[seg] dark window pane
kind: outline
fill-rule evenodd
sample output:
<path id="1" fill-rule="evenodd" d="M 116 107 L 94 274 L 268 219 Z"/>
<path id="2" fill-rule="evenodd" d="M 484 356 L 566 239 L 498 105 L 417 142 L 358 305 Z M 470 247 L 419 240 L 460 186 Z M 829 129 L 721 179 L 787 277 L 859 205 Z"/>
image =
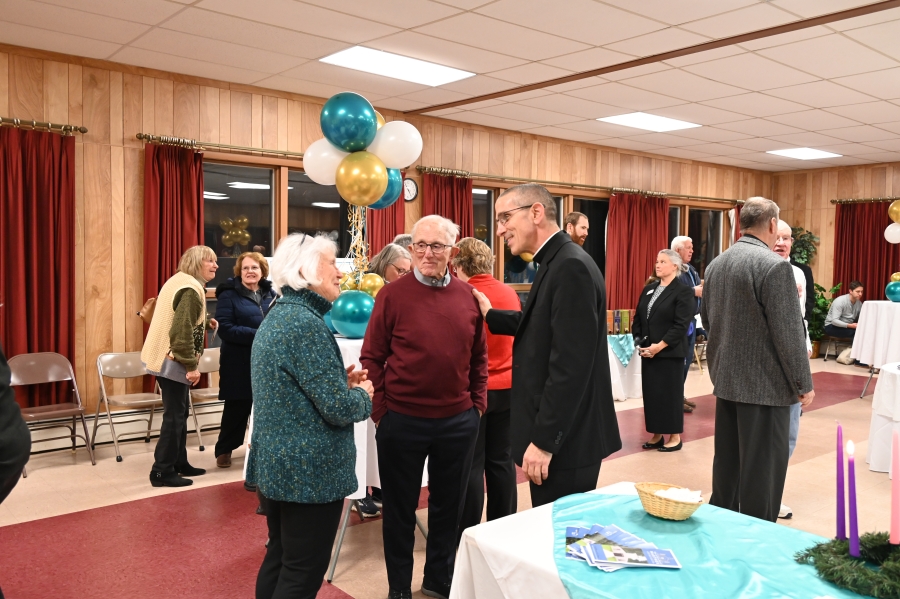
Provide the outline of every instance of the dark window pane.
<path id="1" fill-rule="evenodd" d="M 291 170 L 288 177 L 288 234 L 300 232 L 308 235 L 325 234 L 338 243 L 340 249 L 339 256 L 344 256 L 349 249 L 350 240 L 349 235 L 348 204 L 340 197 L 335 186 L 320 185 L 311 181 L 304 172 Z"/>
<path id="2" fill-rule="evenodd" d="M 484 242 L 493 249 L 493 232 L 494 228 L 493 213 L 493 204 L 494 192 L 487 189 L 473 188 L 473 202 L 474 222 L 475 228 L 474 233 L 474 237 Z"/>
<path id="3" fill-rule="evenodd" d="M 671 247 L 672 240 L 677 236 L 681 235 L 680 231 L 681 209 L 680 207 L 669 207 L 668 234 L 668 247 Z"/>
<path id="4" fill-rule="evenodd" d="M 698 272 L 702 279 L 705 275 L 705 268 L 711 261 L 721 253 L 723 215 L 723 211 L 695 209 L 691 208 L 688 215 L 689 225 L 688 236 L 692 239 L 694 251 L 691 262 Z"/>
<path id="5" fill-rule="evenodd" d="M 583 246 L 584 250 L 592 257 L 601 271 L 605 276 L 606 252 L 606 230 L 609 207 L 609 200 L 582 199 L 574 198 L 574 210 L 584 214 L 588 218 L 589 226 L 588 235 Z"/>

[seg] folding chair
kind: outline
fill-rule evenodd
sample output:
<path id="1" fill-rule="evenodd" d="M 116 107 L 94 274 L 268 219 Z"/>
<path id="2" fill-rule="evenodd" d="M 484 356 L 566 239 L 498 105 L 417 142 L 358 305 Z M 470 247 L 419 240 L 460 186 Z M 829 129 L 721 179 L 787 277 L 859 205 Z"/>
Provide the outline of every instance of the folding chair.
<path id="1" fill-rule="evenodd" d="M 93 466 L 96 464 L 87 429 L 82 402 L 71 364 L 63 355 L 52 352 L 40 352 L 42 353 L 22 354 L 9 358 L 8 363 L 11 373 L 11 386 L 20 386 L 71 381 L 75 401 L 45 406 L 24 408 L 20 411 L 31 431 L 59 428 L 68 428 L 71 434 L 45 439 L 32 440 L 34 442 L 43 442 L 70 438 L 72 443 L 72 451 L 76 451 L 76 438 L 83 438 Z M 79 417 L 84 431 L 84 436 L 76 433 L 76 421 Z M 49 421 L 72 417 L 71 425 Z"/>
<path id="2" fill-rule="evenodd" d="M 219 425 L 208 425 L 201 427 L 198 422 L 197 415 L 197 409 L 205 411 L 201 413 L 222 411 L 218 400 L 219 390 L 218 386 L 200 389 L 192 389 L 190 393 L 190 407 L 199 443 L 199 450 L 204 452 L 205 448 L 202 439 L 201 432 L 204 428 L 209 429 L 217 428 Z M 220 347 L 215 348 L 206 348 L 199 360 L 198 369 L 202 375 L 220 371 Z M 203 408 L 220 408 L 217 410 L 213 409 L 205 410 Z"/>
<path id="3" fill-rule="evenodd" d="M 700 343 L 696 343 L 694 349 L 694 358 L 702 374 L 703 371 L 702 360 L 706 359 L 706 349 L 707 345 L 705 341 Z"/>
<path id="4" fill-rule="evenodd" d="M 826 349 L 824 359 L 827 362 L 830 351 L 833 347 L 834 355 L 835 356 L 839 355 L 838 349 L 841 344 L 851 346 L 853 341 L 852 339 L 836 337 L 827 335 L 825 335 L 822 340 L 826 342 Z"/>

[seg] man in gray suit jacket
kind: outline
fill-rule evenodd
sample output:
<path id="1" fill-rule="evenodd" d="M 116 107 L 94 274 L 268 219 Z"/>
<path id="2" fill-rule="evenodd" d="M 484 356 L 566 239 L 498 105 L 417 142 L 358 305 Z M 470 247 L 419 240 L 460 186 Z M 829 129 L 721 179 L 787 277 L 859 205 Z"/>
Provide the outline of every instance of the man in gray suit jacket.
<path id="1" fill-rule="evenodd" d="M 774 522 L 779 511 L 789 458 L 788 443 L 791 405 L 799 401 L 805 407 L 813 401 L 814 393 L 805 342 L 805 331 L 798 305 L 792 266 L 772 251 L 777 238 L 779 207 L 766 198 L 751 198 L 744 205 L 740 215 L 741 237 L 733 246 L 710 263 L 706 270 L 701 316 L 709 337 L 707 349 L 710 375 L 717 400 L 712 493 L 710 504 Z"/>

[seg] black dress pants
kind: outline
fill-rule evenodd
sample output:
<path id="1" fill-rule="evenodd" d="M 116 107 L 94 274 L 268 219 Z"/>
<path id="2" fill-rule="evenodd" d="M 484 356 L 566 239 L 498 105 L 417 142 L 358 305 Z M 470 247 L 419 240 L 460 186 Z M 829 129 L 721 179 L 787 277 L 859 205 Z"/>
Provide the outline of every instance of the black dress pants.
<path id="1" fill-rule="evenodd" d="M 243 445 L 249 418 L 252 407 L 252 400 L 225 400 L 221 419 L 219 436 L 215 448 L 215 457 L 228 453 Z"/>
<path id="2" fill-rule="evenodd" d="M 383 497 L 383 545 L 389 585 L 391 589 L 403 590 L 411 588 L 413 569 L 413 551 L 415 540 L 415 514 L 420 494 L 423 469 L 427 457 L 429 482 L 428 519 L 429 532 L 426 544 L 426 559 L 424 574 L 426 580 L 439 584 L 450 584 L 457 545 L 457 534 L 480 418 L 475 407 L 456 415 L 445 418 L 424 418 L 405 415 L 390 411 L 380 420 L 376 434 L 379 470 Z"/>
<path id="3" fill-rule="evenodd" d="M 548 470 L 548 478 L 542 481 L 542 485 L 536 485 L 532 482 L 529 483 L 532 502 L 532 506 L 536 507 L 550 503 L 562 497 L 573 494 L 589 492 L 597 488 L 597 483 L 601 466 L 601 462 L 583 467 L 568 469 L 562 469 L 554 468 L 552 458 Z"/>
<path id="4" fill-rule="evenodd" d="M 517 501 L 516 473 L 511 454 L 510 437 L 510 389 L 488 391 L 488 407 L 481 420 L 473 458 L 459 530 L 459 538 L 465 529 L 480 523 L 485 502 L 485 484 L 487 488 L 487 501 L 486 520 L 491 521 L 517 512 Z"/>
<path id="5" fill-rule="evenodd" d="M 256 599 L 314 599 L 320 589 L 330 561 L 332 548 L 339 525 L 344 503 L 343 499 L 326 504 L 304 504 L 271 500 L 260 496 L 266 510 L 269 540 L 266 554 L 259 571 L 256 586 Z"/>
<path id="6" fill-rule="evenodd" d="M 775 522 L 779 512 L 789 459 L 790 406 L 780 407 L 741 403 L 717 398 L 716 411 L 712 492 L 709 504 L 770 521 Z"/>
<path id="7" fill-rule="evenodd" d="M 162 377 L 157 377 L 161 392 L 163 407 L 163 415 L 158 442 L 154 453 L 155 461 L 152 467 L 152 472 L 160 472 L 164 475 L 170 474 L 177 471 L 178 467 L 188 465 L 186 450 L 187 420 L 189 412 L 189 400 L 190 386 L 185 383 L 181 383 Z"/>

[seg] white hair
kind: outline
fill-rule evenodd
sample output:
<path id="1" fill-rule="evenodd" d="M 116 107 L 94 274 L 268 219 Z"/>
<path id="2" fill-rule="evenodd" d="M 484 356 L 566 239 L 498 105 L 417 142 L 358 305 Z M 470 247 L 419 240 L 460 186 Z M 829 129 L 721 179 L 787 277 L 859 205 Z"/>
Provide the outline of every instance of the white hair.
<path id="1" fill-rule="evenodd" d="M 791 233 L 791 237 L 793 233 L 791 225 L 785 221 L 780 219 L 778 221 L 777 229 L 779 230 L 783 228 L 787 228 Z"/>
<path id="2" fill-rule="evenodd" d="M 676 267 L 680 272 L 686 272 L 688 268 L 684 265 L 683 260 L 680 255 L 676 250 L 672 249 L 664 249 L 660 250 L 659 254 L 665 254 Z"/>
<path id="3" fill-rule="evenodd" d="M 444 232 L 446 236 L 446 243 L 451 245 L 455 243 L 460 230 L 459 226 L 448 219 L 438 215 L 429 215 L 419 219 L 413 226 L 411 232 L 414 242 L 416 237 L 416 233 L 420 225 L 429 224 L 436 226 L 440 230 Z"/>
<path id="4" fill-rule="evenodd" d="M 676 236 L 671 243 L 671 250 L 677 251 L 683 248 L 684 244 L 687 242 L 692 242 L 692 238 L 687 236 Z"/>
<path id="5" fill-rule="evenodd" d="M 335 255 L 337 251 L 337 245 L 326 235 L 309 236 L 299 232 L 287 236 L 279 243 L 271 262 L 271 271 L 270 276 L 275 293 L 279 296 L 283 295 L 282 288 L 287 287 L 298 290 L 322 284 L 318 277 L 318 268 L 323 256 Z"/>

